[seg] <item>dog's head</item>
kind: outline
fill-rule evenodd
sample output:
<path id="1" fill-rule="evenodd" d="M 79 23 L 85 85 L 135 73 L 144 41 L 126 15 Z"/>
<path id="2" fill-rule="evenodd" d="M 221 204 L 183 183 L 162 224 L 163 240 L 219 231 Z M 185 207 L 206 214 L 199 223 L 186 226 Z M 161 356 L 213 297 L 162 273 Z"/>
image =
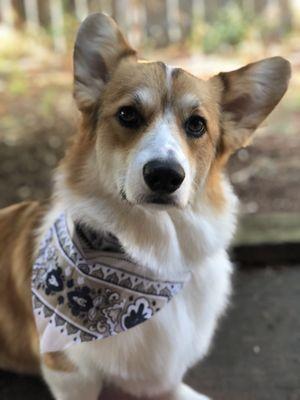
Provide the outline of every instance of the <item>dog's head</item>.
<path id="1" fill-rule="evenodd" d="M 83 184 L 90 180 L 90 188 L 85 190 L 102 191 L 132 204 L 147 207 L 152 204 L 159 208 L 170 206 L 182 208 L 194 201 L 195 195 L 199 190 L 208 194 L 216 204 L 222 197 L 220 181 L 220 172 L 230 154 L 247 143 L 255 130 L 281 99 L 287 88 L 290 75 L 290 65 L 285 59 L 275 57 L 251 64 L 232 72 L 219 74 L 206 82 L 181 69 L 168 66 L 161 62 L 149 62 L 139 61 L 135 50 L 131 48 L 113 20 L 102 14 L 92 14 L 82 24 L 77 36 L 74 53 L 74 94 L 77 105 L 84 118 L 83 130 L 76 143 L 75 148 L 69 158 L 69 162 L 73 183 Z"/>

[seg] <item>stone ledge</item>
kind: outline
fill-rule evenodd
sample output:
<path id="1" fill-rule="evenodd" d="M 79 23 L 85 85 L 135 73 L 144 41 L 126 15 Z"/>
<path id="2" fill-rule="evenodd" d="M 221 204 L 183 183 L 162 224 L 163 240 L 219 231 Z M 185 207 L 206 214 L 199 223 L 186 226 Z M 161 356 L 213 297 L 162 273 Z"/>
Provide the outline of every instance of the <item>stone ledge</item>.
<path id="1" fill-rule="evenodd" d="M 233 261 L 243 265 L 269 265 L 294 264 L 300 262 L 300 213 L 272 213 L 268 214 L 247 215 L 240 218 L 238 231 L 233 245 L 231 251 Z"/>

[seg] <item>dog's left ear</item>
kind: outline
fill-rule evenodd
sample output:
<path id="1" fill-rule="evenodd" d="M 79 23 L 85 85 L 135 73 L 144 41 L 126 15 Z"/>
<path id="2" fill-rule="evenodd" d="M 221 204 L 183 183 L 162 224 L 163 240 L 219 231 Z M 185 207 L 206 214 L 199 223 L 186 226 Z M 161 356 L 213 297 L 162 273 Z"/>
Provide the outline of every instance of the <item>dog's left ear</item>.
<path id="1" fill-rule="evenodd" d="M 122 33 L 113 19 L 106 15 L 101 13 L 95 13 L 88 16 L 83 22 L 80 27 L 76 38 L 73 61 L 74 61 L 74 95 L 78 108 L 82 111 L 89 111 L 97 102 L 105 85 L 109 80 L 114 71 L 121 60 L 126 57 L 134 57 L 136 54 L 135 50 L 131 48 Z"/>
<path id="2" fill-rule="evenodd" d="M 259 125 L 275 107 L 281 99 L 287 89 L 291 73 L 290 63 L 286 60 L 280 57 L 273 57 L 254 63 L 248 65 L 240 69 L 226 73 L 221 73 L 213 78 L 221 90 L 221 113 L 222 139 L 222 149 L 228 153 L 232 153 L 238 149 L 245 146 L 249 141 L 252 134 Z"/>

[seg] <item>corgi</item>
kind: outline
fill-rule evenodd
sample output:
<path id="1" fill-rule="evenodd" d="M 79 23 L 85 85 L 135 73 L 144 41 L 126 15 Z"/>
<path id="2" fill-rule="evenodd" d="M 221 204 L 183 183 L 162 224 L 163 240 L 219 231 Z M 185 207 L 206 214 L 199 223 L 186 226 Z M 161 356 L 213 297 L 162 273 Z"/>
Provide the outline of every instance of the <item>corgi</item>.
<path id="1" fill-rule="evenodd" d="M 55 174 L 54 192 L 50 203 L 25 202 L 0 210 L 0 340 L 0 367 L 22 373 L 41 373 L 56 400 L 97 400 L 105 383 L 111 384 L 128 394 L 142 399 L 197 400 L 208 398 L 182 383 L 186 371 L 207 354 L 218 322 L 230 299 L 232 267 L 226 252 L 235 230 L 238 203 L 225 172 L 227 161 L 234 152 L 248 143 L 256 129 L 282 98 L 287 89 L 291 73 L 290 63 L 279 56 L 252 63 L 232 72 L 221 73 L 205 81 L 181 69 L 159 62 L 140 61 L 114 21 L 106 15 L 97 13 L 86 17 L 78 32 L 74 50 L 74 99 L 82 117 L 81 127 Z"/>

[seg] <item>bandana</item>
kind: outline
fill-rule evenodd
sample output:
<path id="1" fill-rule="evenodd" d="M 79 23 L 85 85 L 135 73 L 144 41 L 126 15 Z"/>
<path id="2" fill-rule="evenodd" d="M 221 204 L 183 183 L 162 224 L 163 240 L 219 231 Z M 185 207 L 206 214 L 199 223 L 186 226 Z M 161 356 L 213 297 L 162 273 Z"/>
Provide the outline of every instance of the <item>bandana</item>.
<path id="1" fill-rule="evenodd" d="M 40 246 L 38 255 L 33 267 L 32 278 L 32 295 L 33 309 L 40 340 L 40 349 L 42 353 L 62 350 L 79 343 L 102 339 L 116 335 L 148 320 L 167 304 L 182 288 L 187 277 L 175 282 L 163 281 L 131 272 L 144 270 L 126 255 L 119 241 L 112 234 L 94 232 L 82 225 L 75 224 L 63 213 L 55 222 L 45 236 Z"/>

